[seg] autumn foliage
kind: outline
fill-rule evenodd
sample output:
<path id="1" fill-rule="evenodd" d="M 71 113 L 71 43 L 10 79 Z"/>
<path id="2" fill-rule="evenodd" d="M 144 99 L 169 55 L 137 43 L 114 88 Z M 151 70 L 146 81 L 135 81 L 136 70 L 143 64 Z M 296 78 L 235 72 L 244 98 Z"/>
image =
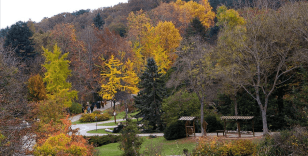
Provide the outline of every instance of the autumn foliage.
<path id="1" fill-rule="evenodd" d="M 28 96 L 28 100 L 31 101 L 37 102 L 43 100 L 47 98 L 46 91 L 43 81 L 42 77 L 38 74 L 29 78 L 28 83 L 28 89 L 29 91 Z"/>
<path id="2" fill-rule="evenodd" d="M 34 153 L 33 154 L 37 156 L 40 155 L 52 155 L 83 156 L 88 156 L 92 155 L 93 150 L 93 146 L 89 145 L 87 140 L 82 136 L 78 135 L 76 135 L 76 131 L 74 131 L 70 129 L 71 123 L 67 116 L 65 119 L 61 119 L 61 123 L 55 123 L 51 120 L 48 124 L 40 123 L 39 128 L 37 132 L 37 139 L 38 137 L 37 143 L 34 149 Z"/>
<path id="3" fill-rule="evenodd" d="M 216 137 L 210 139 L 202 138 L 199 139 L 198 144 L 193 155 L 212 155 L 216 156 L 227 155 L 252 155 L 256 153 L 256 144 L 255 144 L 250 140 L 242 140 L 224 141 L 220 140 Z"/>

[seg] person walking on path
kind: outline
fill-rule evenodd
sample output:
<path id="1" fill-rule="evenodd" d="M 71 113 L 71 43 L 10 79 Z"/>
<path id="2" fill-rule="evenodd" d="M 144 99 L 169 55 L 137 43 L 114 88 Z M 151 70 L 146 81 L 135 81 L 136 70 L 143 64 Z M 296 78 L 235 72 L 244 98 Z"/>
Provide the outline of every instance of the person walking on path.
<path id="1" fill-rule="evenodd" d="M 94 102 L 92 103 L 90 109 L 91 107 L 91 112 L 92 114 L 95 106 L 95 103 Z"/>

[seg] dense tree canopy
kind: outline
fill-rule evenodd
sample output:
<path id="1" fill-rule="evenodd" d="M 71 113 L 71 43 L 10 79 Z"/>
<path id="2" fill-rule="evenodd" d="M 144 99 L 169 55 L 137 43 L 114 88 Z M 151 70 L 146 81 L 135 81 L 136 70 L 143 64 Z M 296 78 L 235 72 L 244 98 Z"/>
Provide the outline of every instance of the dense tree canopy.
<path id="1" fill-rule="evenodd" d="M 33 44 L 30 38 L 31 38 L 33 34 L 27 25 L 27 23 L 20 21 L 13 25 L 12 25 L 7 33 L 4 45 L 5 49 L 10 48 L 14 49 L 18 56 L 23 58 L 30 57 L 34 55 L 33 52 L 34 51 Z"/>

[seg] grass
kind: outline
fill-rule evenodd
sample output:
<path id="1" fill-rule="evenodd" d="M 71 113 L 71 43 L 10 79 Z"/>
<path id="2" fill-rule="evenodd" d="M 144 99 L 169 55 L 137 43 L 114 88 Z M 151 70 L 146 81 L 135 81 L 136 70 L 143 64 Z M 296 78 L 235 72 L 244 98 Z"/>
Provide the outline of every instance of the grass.
<path id="1" fill-rule="evenodd" d="M 118 122 L 119 123 L 118 121 L 116 125 L 114 122 L 109 122 L 111 123 L 107 123 L 99 124 L 99 126 L 117 126 Z M 138 120 L 136 119 L 131 120 L 134 122 Z M 122 122 L 127 122 L 125 121 L 119 121 Z"/>
<path id="2" fill-rule="evenodd" d="M 124 118 L 126 114 L 124 110 L 123 112 L 121 112 L 117 113 L 116 118 L 117 119 L 123 119 Z M 139 112 L 135 112 L 133 113 L 128 113 L 128 117 L 132 117 L 132 116 L 137 114 Z M 106 120 L 109 121 L 114 120 L 114 119 L 113 115 L 110 120 Z M 102 112 L 104 113 L 108 112 L 106 111 L 106 110 Z"/>
<path id="3" fill-rule="evenodd" d="M 161 151 L 160 155 L 181 155 L 183 154 L 183 150 L 184 148 L 188 149 L 188 153 L 192 152 L 196 145 L 196 143 L 193 139 L 189 138 L 185 138 L 176 140 L 167 140 L 163 137 L 151 138 L 147 137 L 143 137 L 144 139 L 140 152 L 141 154 L 145 152 L 146 150 L 153 154 L 154 149 L 156 151 Z M 110 144 L 102 146 L 95 148 L 97 149 L 101 152 L 100 155 L 105 155 L 112 156 L 121 155 L 123 152 L 118 148 L 119 144 L 120 143 L 112 143 L 112 145 Z"/>
<path id="4" fill-rule="evenodd" d="M 106 155 L 107 156 L 118 156 L 124 153 L 122 152 L 124 151 L 119 150 L 118 145 L 119 147 L 119 143 L 112 143 L 98 147 L 94 148 L 97 149 L 99 151 L 99 155 L 102 156 Z"/>
<path id="5" fill-rule="evenodd" d="M 87 131 L 87 133 L 93 133 L 106 134 L 117 134 L 119 133 L 114 133 L 105 131 L 105 129 L 97 129 L 97 131 L 95 130 Z M 110 128 L 110 130 L 113 130 L 113 128 Z"/>
<path id="6" fill-rule="evenodd" d="M 160 148 L 161 150 L 161 155 L 182 155 L 183 153 L 183 149 L 188 149 L 189 154 L 191 152 L 192 152 L 196 145 L 196 143 L 193 139 L 189 138 L 185 138 L 176 140 L 167 140 L 163 137 L 159 137 L 155 138 L 144 137 L 144 141 L 142 145 L 141 152 L 142 153 L 146 150 L 152 153 L 153 150 L 159 151 Z"/>

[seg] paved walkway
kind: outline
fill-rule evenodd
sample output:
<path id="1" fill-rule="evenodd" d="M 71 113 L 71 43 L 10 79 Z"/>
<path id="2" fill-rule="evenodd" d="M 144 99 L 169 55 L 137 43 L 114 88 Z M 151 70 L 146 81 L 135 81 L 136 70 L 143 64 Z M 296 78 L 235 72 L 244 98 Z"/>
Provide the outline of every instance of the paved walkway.
<path id="1" fill-rule="evenodd" d="M 99 129 L 104 129 L 109 128 L 111 129 L 118 126 L 98 126 L 99 124 L 108 123 L 114 122 L 114 120 L 110 120 L 112 121 L 106 121 L 94 123 L 80 124 L 72 125 L 71 127 L 72 129 L 76 129 L 79 128 L 79 134 L 85 136 L 94 136 L 98 135 L 99 136 L 107 135 L 109 134 L 91 133 L 87 133 L 87 131 Z M 143 134 L 138 134 L 138 136 L 151 136 L 149 135 L 163 136 L 163 133 L 141 133 Z M 69 118 L 72 122 L 77 121 L 79 120 L 82 114 L 78 114 Z M 94 110 L 100 110 L 102 111 L 111 107 L 111 105 L 110 101 L 107 101 L 107 103 L 104 108 L 98 109 L 94 108 Z M 229 133 L 227 134 L 228 138 L 237 138 L 238 136 L 238 134 L 233 133 L 231 134 Z M 255 137 L 263 136 L 263 133 L 261 132 L 255 132 Z M 252 137 L 252 134 L 249 135 L 245 134 L 241 134 L 242 138 L 245 138 Z M 217 133 L 207 133 L 207 136 L 217 136 Z M 201 133 L 196 133 L 196 136 L 201 136 Z M 117 119 L 117 122 L 122 121 L 124 120 L 122 119 Z M 222 135 L 220 132 L 219 134 L 220 138 Z M 120 104 L 117 101 L 116 105 Z"/>

